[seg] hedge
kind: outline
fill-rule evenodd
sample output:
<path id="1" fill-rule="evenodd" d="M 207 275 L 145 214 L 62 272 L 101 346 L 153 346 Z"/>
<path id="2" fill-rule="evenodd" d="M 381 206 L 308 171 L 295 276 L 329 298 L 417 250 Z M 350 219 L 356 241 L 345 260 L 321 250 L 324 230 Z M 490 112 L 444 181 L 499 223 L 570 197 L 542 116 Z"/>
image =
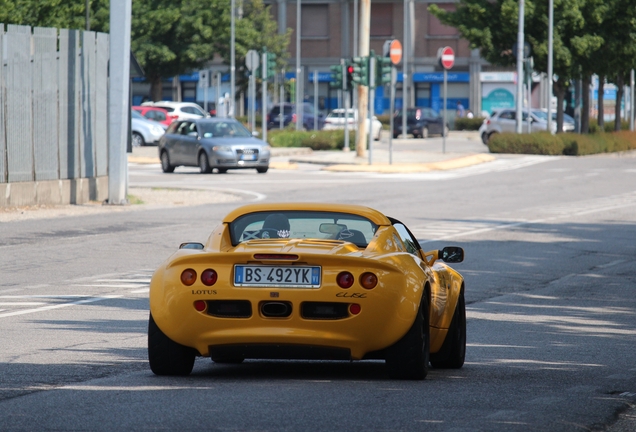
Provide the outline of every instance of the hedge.
<path id="1" fill-rule="evenodd" d="M 465 118 L 467 117 L 459 117 L 455 119 L 455 130 L 475 131 L 479 129 L 483 123 L 484 117 Z"/>
<path id="2" fill-rule="evenodd" d="M 270 130 L 268 133 L 268 143 L 273 147 L 308 147 L 314 150 L 342 150 L 344 146 L 344 139 L 345 137 L 344 130 L 312 131 L 276 130 Z M 355 131 L 349 131 L 349 140 L 350 148 L 355 148 Z"/>
<path id="3" fill-rule="evenodd" d="M 599 133 L 600 131 L 598 124 L 597 119 L 590 119 L 589 124 L 589 133 Z M 614 120 L 609 120 L 604 122 L 604 132 L 614 132 L 615 124 Z M 621 130 L 625 131 L 629 129 L 629 121 L 621 121 Z"/>
<path id="4" fill-rule="evenodd" d="M 546 132 L 541 132 L 526 134 L 505 133 L 492 135 L 487 143 L 491 153 L 531 154 L 552 155 L 571 155 L 576 156 L 603 153 L 636 150 L 636 132 L 620 131 L 622 132 L 590 134 L 586 135 L 570 133 L 552 135 Z"/>

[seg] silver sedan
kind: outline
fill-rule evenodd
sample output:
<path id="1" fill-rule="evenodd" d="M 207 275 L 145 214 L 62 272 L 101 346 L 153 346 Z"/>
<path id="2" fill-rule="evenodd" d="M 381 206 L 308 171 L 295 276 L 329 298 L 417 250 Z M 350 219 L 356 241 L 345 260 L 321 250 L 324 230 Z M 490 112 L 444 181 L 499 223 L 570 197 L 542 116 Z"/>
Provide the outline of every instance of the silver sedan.
<path id="1" fill-rule="evenodd" d="M 238 121 L 228 118 L 206 118 L 204 119 L 177 121 L 172 123 L 159 143 L 158 149 L 163 172 L 169 173 L 179 166 L 199 166 L 201 173 L 208 173 L 216 169 L 218 173 L 225 173 L 229 169 L 255 169 L 259 174 L 268 172 L 271 147 L 265 142 L 256 138 Z"/>

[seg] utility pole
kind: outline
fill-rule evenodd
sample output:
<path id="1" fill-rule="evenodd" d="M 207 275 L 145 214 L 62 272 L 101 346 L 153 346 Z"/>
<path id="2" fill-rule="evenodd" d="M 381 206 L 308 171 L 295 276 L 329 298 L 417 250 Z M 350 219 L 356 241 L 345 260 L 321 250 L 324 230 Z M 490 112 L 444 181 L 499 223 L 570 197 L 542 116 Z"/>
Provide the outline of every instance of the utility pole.
<path id="1" fill-rule="evenodd" d="M 296 131 L 300 131 L 302 127 L 302 97 L 300 93 L 301 65 L 301 0 L 297 0 L 296 15 L 296 77 L 295 86 L 296 122 Z"/>
<path id="2" fill-rule="evenodd" d="M 235 117 L 235 112 L 234 108 L 235 102 L 235 73 L 236 69 L 235 62 L 235 0 L 231 0 L 231 41 L 230 54 L 231 58 L 230 75 L 230 99 L 228 113 L 228 117 Z"/>
<path id="3" fill-rule="evenodd" d="M 547 129 L 550 133 L 552 130 L 552 113 L 551 102 L 552 98 L 553 76 L 553 7 L 553 0 L 549 0 L 549 16 L 548 39 L 548 99 L 547 106 L 548 112 L 547 123 Z"/>
<path id="4" fill-rule="evenodd" d="M 408 84 L 409 80 L 408 67 L 408 59 L 410 47 L 410 38 L 408 12 L 408 0 L 404 0 L 403 11 L 404 44 L 403 57 L 402 59 L 403 63 L 402 99 L 402 137 L 407 139 L 407 118 Z"/>
<path id="5" fill-rule="evenodd" d="M 517 88 L 516 111 L 516 133 L 521 134 L 522 132 L 522 116 L 523 82 L 523 70 L 524 48 L 524 6 L 525 0 L 519 0 L 518 34 L 517 45 Z"/>
<path id="6" fill-rule="evenodd" d="M 367 123 L 366 121 L 367 115 L 367 109 L 369 101 L 369 90 L 367 86 L 363 85 L 358 85 L 358 96 L 357 105 L 358 111 L 358 132 L 356 136 L 356 149 L 358 157 L 364 157 L 366 153 Z M 359 43 L 359 57 L 369 57 L 370 17 L 371 0 L 361 0 Z"/>

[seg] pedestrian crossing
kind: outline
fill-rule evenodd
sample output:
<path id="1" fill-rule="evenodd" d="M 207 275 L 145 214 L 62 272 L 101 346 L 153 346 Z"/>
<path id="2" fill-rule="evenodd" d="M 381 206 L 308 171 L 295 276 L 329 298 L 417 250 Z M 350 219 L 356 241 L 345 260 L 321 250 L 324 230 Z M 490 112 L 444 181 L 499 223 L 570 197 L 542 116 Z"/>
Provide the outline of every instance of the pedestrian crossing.
<path id="1" fill-rule="evenodd" d="M 490 231 L 515 228 L 519 226 L 563 220 L 570 220 L 575 217 L 596 213 L 611 211 L 624 208 L 636 207 L 636 192 L 627 193 L 569 203 L 561 205 L 523 209 L 523 214 L 531 214 L 536 216 L 528 219 L 524 218 L 517 219 L 488 218 L 481 220 L 454 220 L 434 221 L 409 227 L 420 243 L 424 243 L 486 233 Z"/>
<path id="2" fill-rule="evenodd" d="M 132 299 L 147 298 L 149 291 L 149 286 L 153 270 L 142 270 L 120 275 L 102 275 L 68 281 L 57 284 L 38 285 L 37 288 L 12 289 L 10 294 L 3 295 L 0 291 L 0 319 L 22 315 L 38 313 L 85 304 L 117 299 Z M 34 291 L 41 292 L 44 294 L 29 294 Z"/>

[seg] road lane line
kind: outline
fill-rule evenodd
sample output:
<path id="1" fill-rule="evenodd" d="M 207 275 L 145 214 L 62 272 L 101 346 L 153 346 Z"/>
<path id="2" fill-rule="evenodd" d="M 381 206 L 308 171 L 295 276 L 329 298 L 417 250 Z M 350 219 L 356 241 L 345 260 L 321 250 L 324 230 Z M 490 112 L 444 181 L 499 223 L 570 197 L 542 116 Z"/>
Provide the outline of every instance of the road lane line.
<path id="1" fill-rule="evenodd" d="M 110 296 L 96 297 L 78 301 L 60 304 L 41 307 L 39 308 L 23 310 L 14 312 L 4 313 L 0 313 L 0 318 L 2 318 L 20 315 L 40 312 L 76 305 L 95 302 L 105 300 L 107 300 L 124 297 L 121 295 L 117 295 L 115 296 Z"/>

